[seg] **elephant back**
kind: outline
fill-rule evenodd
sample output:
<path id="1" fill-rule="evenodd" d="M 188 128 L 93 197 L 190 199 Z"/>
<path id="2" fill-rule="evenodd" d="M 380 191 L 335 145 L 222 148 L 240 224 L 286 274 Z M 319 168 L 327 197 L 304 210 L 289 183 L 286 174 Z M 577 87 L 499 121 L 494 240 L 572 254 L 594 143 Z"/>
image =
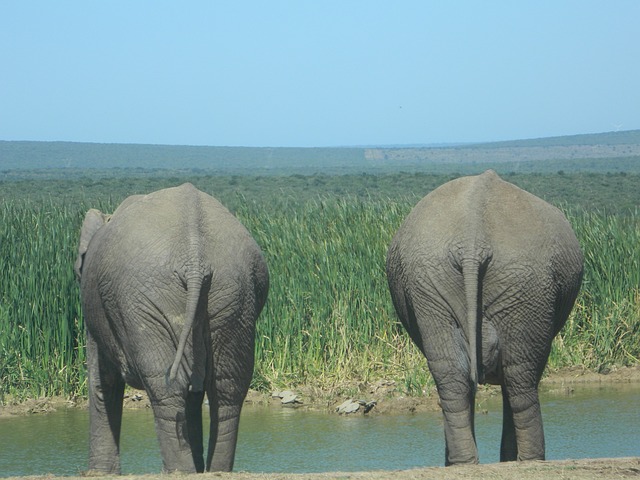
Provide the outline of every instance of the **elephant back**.
<path id="1" fill-rule="evenodd" d="M 120 290 L 116 296 L 127 297 L 136 285 L 146 285 L 153 281 L 168 282 L 171 278 L 184 283 L 189 275 L 210 276 L 214 275 L 230 283 L 244 284 L 257 282 L 265 285 L 259 289 L 266 291 L 268 272 L 260 248 L 246 228 L 238 221 L 232 213 L 213 197 L 187 183 L 180 186 L 161 190 L 145 195 L 130 197 L 121 204 L 104 227 L 99 230 L 90 244 L 87 259 L 93 272 L 101 277 L 97 285 L 114 285 Z"/>
<path id="2" fill-rule="evenodd" d="M 414 208 L 404 221 L 397 233 L 394 242 L 402 242 L 406 248 L 427 249 L 435 253 L 439 249 L 461 252 L 472 247 L 492 250 L 489 254 L 495 259 L 507 263 L 529 257 L 533 261 L 558 254 L 558 249 L 578 260 L 581 256 L 579 244 L 570 223 L 559 209 L 534 195 L 502 179 L 493 171 L 489 170 L 481 175 L 462 177 L 443 184 L 423 198 Z"/>
<path id="3" fill-rule="evenodd" d="M 126 246 L 127 250 L 143 256 L 151 255 L 158 259 L 157 255 L 175 257 L 178 251 L 186 251 L 177 245 L 185 247 L 197 239 L 202 239 L 204 253 L 213 259 L 220 256 L 229 259 L 244 256 L 246 250 L 259 252 L 259 248 L 250 234 L 231 212 L 212 196 L 200 191 L 188 182 L 180 186 L 164 189 L 142 196 L 128 197 L 114 213 L 108 225 L 109 231 L 110 243 Z M 161 261 L 168 262 L 168 258 L 162 256 Z"/>

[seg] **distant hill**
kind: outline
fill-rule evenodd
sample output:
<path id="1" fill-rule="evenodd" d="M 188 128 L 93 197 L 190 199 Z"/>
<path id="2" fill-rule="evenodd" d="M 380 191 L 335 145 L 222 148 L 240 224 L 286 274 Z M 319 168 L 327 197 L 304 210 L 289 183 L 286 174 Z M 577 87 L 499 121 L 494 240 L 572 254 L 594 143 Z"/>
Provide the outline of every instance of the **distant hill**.
<path id="1" fill-rule="evenodd" d="M 614 132 L 466 145 L 417 147 L 413 146 L 376 147 L 296 148 L 266 148 L 77 143 L 69 142 L 0 141 L 0 178 L 18 177 L 29 172 L 58 176 L 102 173 L 112 175 L 118 171 L 127 174 L 162 174 L 181 172 L 249 175 L 380 173 L 397 171 L 447 173 L 453 172 L 472 173 L 492 167 L 500 171 L 530 172 L 583 171 L 640 173 L 640 130 L 620 132 Z"/>
<path id="2" fill-rule="evenodd" d="M 586 134 L 552 137 L 519 140 L 494 142 L 475 144 L 473 145 L 482 148 L 526 147 L 578 146 L 588 146 L 607 145 L 611 146 L 620 145 L 636 145 L 640 144 L 640 130 L 630 130 L 626 131 L 607 132 L 594 134 Z"/>

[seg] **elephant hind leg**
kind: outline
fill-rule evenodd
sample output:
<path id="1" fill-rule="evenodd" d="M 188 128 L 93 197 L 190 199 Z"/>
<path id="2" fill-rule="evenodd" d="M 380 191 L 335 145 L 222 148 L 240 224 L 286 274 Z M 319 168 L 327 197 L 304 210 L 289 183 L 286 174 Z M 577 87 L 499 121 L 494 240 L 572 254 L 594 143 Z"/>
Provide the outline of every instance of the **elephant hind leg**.
<path id="1" fill-rule="evenodd" d="M 515 427 L 513 419 L 513 414 L 506 391 L 505 386 L 502 387 L 503 407 L 503 418 L 502 433 L 500 455 L 500 461 L 503 462 L 516 461 L 518 452 L 516 438 Z"/>
<path id="2" fill-rule="evenodd" d="M 541 411 L 537 388 L 535 385 L 529 388 L 515 392 L 503 387 L 503 410 L 504 414 L 503 425 L 503 434 L 501 446 L 501 461 L 508 461 L 545 460 L 545 443 Z"/>
<path id="3" fill-rule="evenodd" d="M 200 392 L 189 392 L 187 398 L 186 407 L 187 429 L 187 433 L 191 449 L 192 456 L 194 463 L 197 472 L 204 472 L 205 467 L 204 462 L 203 435 L 202 410 L 202 405 L 204 397 L 204 391 Z"/>
<path id="4" fill-rule="evenodd" d="M 441 395 L 441 403 L 444 415 L 445 433 L 445 465 L 449 466 L 459 464 L 477 464 L 479 460 L 475 437 L 474 424 L 474 400 L 473 396 L 471 393 L 453 401 L 449 401 Z"/>
<path id="5" fill-rule="evenodd" d="M 535 401 L 530 402 L 526 407 L 515 409 L 513 398 L 510 402 L 512 406 L 517 445 L 517 460 L 521 461 L 532 460 L 545 460 L 545 443 L 542 418 L 540 406 L 536 390 Z"/>
<path id="6" fill-rule="evenodd" d="M 151 389 L 147 388 L 154 413 L 155 426 L 163 461 L 163 468 L 165 472 L 204 472 L 202 425 L 202 403 L 205 392 L 168 392 L 163 388 Z"/>
<path id="7" fill-rule="evenodd" d="M 91 335 L 87 333 L 87 352 L 89 395 L 90 436 L 89 470 L 111 474 L 120 474 L 120 452 L 119 448 L 125 383 L 118 371 L 109 361 L 99 354 L 97 346 Z"/>
<path id="8" fill-rule="evenodd" d="M 209 447 L 207 461 L 207 471 L 232 471 L 234 463 L 239 424 L 241 405 L 233 406 L 219 406 L 216 401 L 210 401 L 210 418 L 211 416 Z"/>
<path id="9" fill-rule="evenodd" d="M 207 466 L 207 471 L 231 471 L 234 465 L 240 415 L 243 403 L 248 391 L 252 377 L 254 362 L 255 336 L 255 311 L 252 305 L 240 306 L 236 309 L 228 309 L 210 321 L 218 327 L 211 334 L 212 339 L 211 348 L 213 359 L 212 366 L 207 379 L 206 388 L 210 406 L 210 430 Z M 218 309 L 209 307 L 213 311 Z"/>
<path id="10" fill-rule="evenodd" d="M 468 464 L 477 464 L 479 460 L 475 435 L 474 419 L 475 421 L 475 391 L 470 381 L 468 369 L 460 369 L 460 365 L 454 365 L 446 359 L 441 362 L 430 360 L 429 365 L 437 386 L 444 418 L 445 447 L 445 465 Z"/>

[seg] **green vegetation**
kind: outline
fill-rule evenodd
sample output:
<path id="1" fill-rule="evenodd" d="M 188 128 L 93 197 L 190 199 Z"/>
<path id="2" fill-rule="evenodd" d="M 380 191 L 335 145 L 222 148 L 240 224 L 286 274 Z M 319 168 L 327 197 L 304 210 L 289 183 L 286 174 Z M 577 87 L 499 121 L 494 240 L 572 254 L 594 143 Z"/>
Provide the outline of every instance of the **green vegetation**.
<path id="1" fill-rule="evenodd" d="M 1 206 L 0 217 L 0 402 L 6 393 L 33 396 L 60 394 L 73 395 L 84 391 L 84 335 L 77 287 L 71 263 L 77 243 L 77 229 L 80 213 L 77 207 L 69 208 L 44 202 L 38 203 L 21 200 L 5 200 Z"/>
<path id="2" fill-rule="evenodd" d="M 152 176 L 146 175 L 124 176 L 121 171 L 112 171 L 110 176 L 72 178 L 68 179 L 42 179 L 37 175 L 18 180 L 0 178 L 0 199 L 27 198 L 34 201 L 47 201 L 62 205 L 68 205 L 83 202 L 92 207 L 108 200 L 118 203 L 127 196 L 136 193 L 145 193 L 179 184 L 187 181 L 212 194 L 232 210 L 244 200 L 266 203 L 288 199 L 292 205 L 313 200 L 319 197 L 356 197 L 360 199 L 391 200 L 407 199 L 414 203 L 436 187 L 458 176 L 463 172 L 441 174 L 415 173 L 394 173 L 379 175 L 363 173 L 355 175 L 331 175 L 318 174 L 310 175 L 262 176 L 233 175 L 229 176 L 182 174 L 171 172 Z M 502 170 L 496 170 L 503 178 L 555 205 L 567 205 L 576 210 L 603 210 L 609 213 L 631 212 L 640 206 L 640 175 L 626 172 L 601 174 L 589 173 L 518 174 Z"/>
<path id="3" fill-rule="evenodd" d="M 640 360 L 640 219 L 637 213 L 626 216 L 609 215 L 595 211 L 569 216 L 581 244 L 585 257 L 585 273 L 582 289 L 575 308 L 567 323 L 555 341 L 550 362 L 553 367 L 580 365 L 595 369 L 618 364 L 637 364 Z"/>
<path id="4" fill-rule="evenodd" d="M 382 378 L 394 379 L 408 393 L 418 393 L 430 384 L 426 363 L 396 320 L 384 273 L 385 252 L 392 236 L 417 199 L 456 175 L 403 174 L 326 176 L 197 176 L 192 174 L 137 177 L 3 181 L 0 190 L 0 402 L 8 396 L 83 395 L 85 390 L 83 322 L 73 270 L 79 229 L 86 209 L 94 207 L 111 212 L 124 197 L 190 181 L 228 205 L 256 238 L 265 253 L 271 276 L 270 296 L 258 325 L 254 387 L 266 389 L 305 384 L 331 388 Z M 510 181 L 566 209 L 585 252 L 586 266 L 584 285 L 571 318 L 553 346 L 550 367 L 580 364 L 595 369 L 613 364 L 637 364 L 640 358 L 640 194 L 638 174 L 566 174 L 504 175 Z"/>

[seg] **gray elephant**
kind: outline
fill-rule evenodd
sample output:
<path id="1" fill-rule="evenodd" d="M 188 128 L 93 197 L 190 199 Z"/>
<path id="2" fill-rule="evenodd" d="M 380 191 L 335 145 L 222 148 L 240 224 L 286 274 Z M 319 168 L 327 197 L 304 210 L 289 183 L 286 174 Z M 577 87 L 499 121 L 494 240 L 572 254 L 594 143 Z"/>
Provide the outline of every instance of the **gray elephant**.
<path id="1" fill-rule="evenodd" d="M 165 471 L 204 471 L 202 405 L 205 391 L 210 405 L 210 427 L 206 470 L 231 470 L 233 466 L 241 407 L 248 390 L 254 365 L 255 322 L 266 300 L 268 289 L 268 270 L 260 249 L 249 233 L 231 213 L 216 200 L 189 184 L 148 194 L 129 197 L 110 216 L 93 209 L 88 211 L 83 223 L 75 269 L 80 281 L 81 298 L 86 326 L 90 416 L 90 470 L 111 473 L 120 473 L 119 442 L 125 383 L 147 392 L 152 406 Z"/>
<path id="2" fill-rule="evenodd" d="M 552 340 L 564 324 L 573 306 L 582 280 L 583 258 L 578 242 L 569 223 L 560 211 L 537 197 L 503 180 L 492 170 L 479 175 L 459 178 L 437 188 L 420 201 L 409 214 L 393 239 L 388 252 L 386 269 L 392 299 L 401 322 L 426 358 L 437 387 L 444 416 L 446 465 L 479 462 L 474 430 L 474 402 L 478 382 L 501 385 L 503 400 L 503 424 L 500 461 L 544 459 L 545 453 L 543 426 L 538 395 L 538 385 L 550 352 Z"/>

